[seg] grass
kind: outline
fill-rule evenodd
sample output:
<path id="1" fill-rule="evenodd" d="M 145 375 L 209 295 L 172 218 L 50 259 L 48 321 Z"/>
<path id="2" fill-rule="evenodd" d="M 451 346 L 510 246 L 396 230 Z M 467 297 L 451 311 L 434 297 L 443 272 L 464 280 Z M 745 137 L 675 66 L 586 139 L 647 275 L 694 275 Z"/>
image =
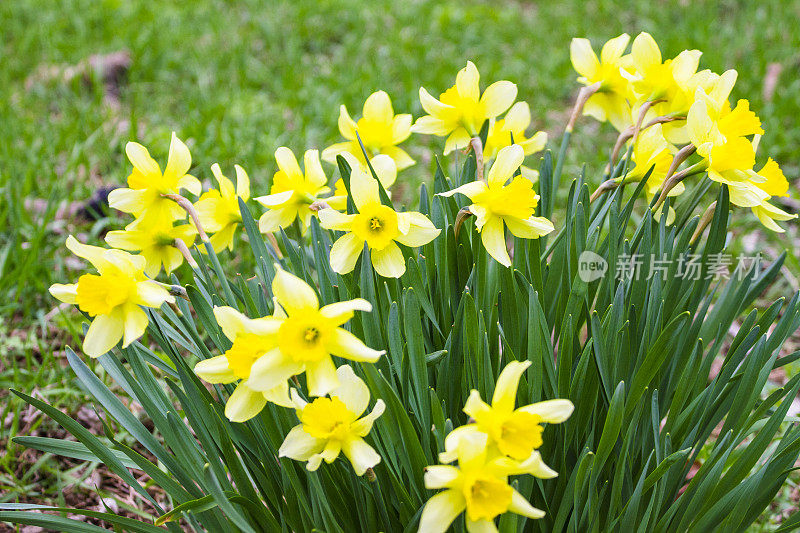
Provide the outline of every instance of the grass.
<path id="1" fill-rule="evenodd" d="M 213 161 L 230 170 L 236 162 L 248 169 L 256 194 L 265 192 L 274 169 L 273 150 L 283 144 L 297 152 L 312 147 L 321 148 L 337 140 L 337 108 L 343 102 L 356 115 L 365 97 L 377 88 L 389 91 L 398 112 L 422 113 L 416 93 L 420 84 L 437 93 L 450 85 L 467 58 L 475 61 L 485 80 L 510 79 L 519 85 L 519 98 L 531 103 L 535 127 L 551 132 L 551 147 L 557 142 L 577 87 L 569 59 L 569 40 L 574 36 L 588 36 L 596 45 L 622 32 L 651 31 L 667 56 L 689 47 L 705 51 L 702 66 L 718 71 L 736 67 L 740 73 L 734 97 L 747 97 L 761 116 L 767 133 L 759 149 L 779 160 L 790 179 L 800 172 L 800 129 L 794 126 L 800 111 L 800 79 L 794 75 L 800 61 L 799 1 L 791 0 L 703 2 L 643 1 L 611 3 L 574 0 L 532 4 L 504 1 L 499 3 L 358 1 L 230 2 L 214 1 L 149 3 L 87 0 L 57 1 L 6 0 L 0 6 L 0 215 L 0 414 L 5 421 L 0 446 L 8 445 L 0 469 L 0 494 L 8 490 L 19 449 L 6 440 L 23 414 L 4 389 L 39 390 L 68 410 L 76 410 L 81 397 L 70 385 L 71 375 L 61 370 L 60 351 L 71 322 L 51 311 L 55 304 L 46 291 L 50 283 L 76 277 L 61 249 L 67 231 L 95 241 L 114 219 L 79 226 L 67 220 L 52 221 L 63 202 L 86 200 L 100 185 L 121 184 L 130 170 L 122 148 L 132 138 L 148 146 L 157 159 L 164 160 L 171 130 L 187 141 L 193 153 L 196 175 L 207 181 Z M 76 64 L 93 54 L 130 50 L 132 65 L 117 102 L 109 102 L 101 84 L 44 79 L 42 68 Z M 579 172 L 578 161 L 588 161 L 588 175 L 601 171 L 599 159 L 614 136 L 608 128 L 583 119 L 566 176 Z M 411 184 L 430 179 L 432 151 L 442 140 L 418 136 L 405 144 L 419 163 L 400 176 Z M 793 225 L 786 237 L 760 233 L 755 246 L 778 250 L 790 247 L 797 228 Z M 773 96 L 764 98 L 765 74 L 773 63 L 783 67 Z M 797 278 L 800 268 L 796 254 L 790 254 L 788 276 Z M 743 233 L 757 227 L 750 221 L 742 224 Z"/>

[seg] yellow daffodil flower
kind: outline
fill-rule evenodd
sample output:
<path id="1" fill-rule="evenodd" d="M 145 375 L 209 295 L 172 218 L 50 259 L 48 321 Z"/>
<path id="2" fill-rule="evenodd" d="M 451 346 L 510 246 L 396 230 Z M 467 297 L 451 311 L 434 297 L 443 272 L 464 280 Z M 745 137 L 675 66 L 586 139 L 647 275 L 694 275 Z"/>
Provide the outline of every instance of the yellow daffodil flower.
<path id="1" fill-rule="evenodd" d="M 473 137 L 478 135 L 485 121 L 499 116 L 511 106 L 517 95 L 517 86 L 509 81 L 499 81 L 492 84 L 481 95 L 479 82 L 480 78 L 478 70 L 472 62 L 468 61 L 466 67 L 458 72 L 455 85 L 441 94 L 438 100 L 432 96 L 422 87 L 419 92 L 421 105 L 428 114 L 417 119 L 411 130 L 416 133 L 447 136 L 444 152 L 445 156 L 455 149 L 465 148 Z"/>
<path id="2" fill-rule="evenodd" d="M 497 261 L 507 267 L 512 264 L 506 245 L 504 230 L 506 226 L 512 234 L 520 238 L 533 239 L 549 233 L 554 229 L 552 222 L 542 217 L 533 216 L 540 196 L 533 191 L 533 186 L 530 180 L 522 176 L 512 177 L 523 161 L 524 155 L 522 147 L 516 144 L 500 150 L 488 173 L 488 184 L 481 181 L 471 182 L 439 195 L 450 196 L 456 193 L 465 194 L 473 203 L 469 207 L 470 212 L 476 216 L 475 227 L 481 234 L 481 239 L 488 253 Z M 505 185 L 510 178 L 510 183 Z"/>
<path id="3" fill-rule="evenodd" d="M 371 349 L 354 335 L 341 327 L 352 317 L 355 311 L 371 311 L 371 304 L 365 300 L 358 299 L 330 304 L 320 308 L 314 289 L 299 278 L 275 266 L 277 270 L 271 286 L 277 302 L 287 316 L 282 320 L 277 333 L 277 347 L 254 362 L 248 378 L 248 387 L 258 391 L 268 391 L 280 386 L 292 376 L 305 372 L 309 395 L 314 396 L 323 396 L 340 385 L 331 355 L 354 361 L 376 362 L 386 352 Z"/>
<path id="4" fill-rule="evenodd" d="M 338 121 L 339 131 L 347 141 L 335 144 L 325 149 L 322 154 L 322 159 L 335 164 L 337 154 L 349 153 L 356 157 L 363 165 L 365 161 L 361 147 L 356 136 L 357 132 L 370 158 L 380 154 L 385 154 L 393 160 L 398 170 L 402 170 L 414 164 L 414 160 L 402 149 L 397 146 L 410 136 L 412 118 L 411 114 L 399 114 L 395 115 L 389 95 L 383 91 L 377 91 L 368 97 L 363 106 L 363 116 L 357 122 L 352 119 L 344 105 L 340 106 L 340 113 Z"/>
<path id="5" fill-rule="evenodd" d="M 628 34 L 623 34 L 606 42 L 601 50 L 599 60 L 587 38 L 572 38 L 570 56 L 573 67 L 580 76 L 577 81 L 586 86 L 601 82 L 600 89 L 588 99 L 583 109 L 583 114 L 591 116 L 602 122 L 608 120 L 619 132 L 631 125 L 631 109 L 628 100 L 631 90 L 629 81 L 623 74 L 630 66 L 630 56 L 624 55 L 630 38 Z"/>
<path id="6" fill-rule="evenodd" d="M 531 122 L 530 106 L 525 102 L 516 102 L 508 111 L 502 119 L 491 119 L 486 144 L 483 151 L 485 160 L 490 160 L 496 157 L 500 149 L 511 145 L 513 135 L 513 143 L 521 146 L 526 156 L 542 151 L 547 143 L 547 133 L 542 131 L 536 132 L 532 137 L 527 138 L 525 133 Z M 521 169 L 522 175 L 532 180 L 538 179 L 538 171 L 523 165 Z"/>
<path id="7" fill-rule="evenodd" d="M 238 165 L 234 166 L 236 172 L 237 180 L 235 189 L 230 179 L 223 175 L 219 165 L 215 163 L 211 168 L 213 174 L 219 185 L 219 190 L 206 191 L 194 205 L 204 230 L 213 234 L 209 239 L 214 249 L 218 253 L 227 248 L 232 251 L 235 232 L 242 220 L 239 206 L 238 197 L 246 201 L 250 199 L 250 180 L 244 169 Z"/>
<path id="8" fill-rule="evenodd" d="M 318 150 L 307 150 L 304 155 L 304 172 L 300 167 L 292 151 L 285 147 L 280 147 L 274 152 L 279 169 L 274 175 L 269 195 L 254 199 L 269 209 L 259 219 L 259 229 L 264 233 L 271 233 L 290 226 L 297 217 L 300 221 L 305 232 L 314 213 L 310 208 L 311 204 L 331 190 L 326 185 L 327 179 L 320 162 Z"/>
<path id="9" fill-rule="evenodd" d="M 459 514 L 466 511 L 466 529 L 471 533 L 497 532 L 494 519 L 505 512 L 511 512 L 534 519 L 542 518 L 546 513 L 534 507 L 508 483 L 508 476 L 522 473 L 514 462 L 505 457 L 490 454 L 486 434 L 476 433 L 463 437 L 455 454 L 459 466 L 445 465 L 428 466 L 423 479 L 427 489 L 445 489 L 428 500 L 422 512 L 418 532 L 423 533 L 444 533 Z"/>
<path id="10" fill-rule="evenodd" d="M 387 155 L 381 154 L 370 159 L 370 164 L 382 185 L 387 190 L 387 194 L 391 195 L 389 188 L 395 183 L 398 170 L 393 160 Z M 346 210 L 347 200 L 347 193 L 343 179 L 339 178 L 334 184 L 334 195 L 323 200 L 332 208 L 341 211 Z M 357 169 L 366 174 L 370 174 L 369 168 L 356 159 L 352 154 L 346 152 L 341 154 L 347 161 L 351 169 Z"/>
<path id="11" fill-rule="evenodd" d="M 146 218 L 136 220 L 130 224 L 123 230 L 109 231 L 105 239 L 108 244 L 114 248 L 137 252 L 147 261 L 144 271 L 147 276 L 153 278 L 157 276 L 163 266 L 167 276 L 184 262 L 184 256 L 174 245 L 175 241 L 179 239 L 188 247 L 192 246 L 197 232 L 195 228 L 188 224 L 175 225 L 169 220 L 151 220 Z"/>
<path id="12" fill-rule="evenodd" d="M 512 361 L 506 365 L 498 378 L 491 405 L 484 402 L 476 390 L 472 390 L 463 410 L 474 422 L 455 429 L 446 437 L 445 450 L 440 456 L 440 462 L 450 462 L 455 460 L 461 441 L 479 433 L 487 435 L 489 445 L 500 454 L 520 462 L 521 468 L 535 468 L 525 472 L 543 478 L 555 477 L 555 473 L 543 464 L 536 451 L 542 444 L 542 423 L 560 423 L 568 419 L 573 410 L 573 404 L 568 400 L 556 399 L 523 406 L 515 409 L 516 395 L 520 377 L 530 365 L 530 361 Z"/>
<path id="13" fill-rule="evenodd" d="M 148 324 L 147 314 L 140 306 L 158 308 L 165 302 L 174 302 L 174 297 L 162 286 L 148 279 L 144 273 L 146 261 L 143 256 L 132 255 L 127 252 L 82 244 L 70 235 L 66 242 L 67 248 L 77 256 L 89 261 L 99 274 L 83 274 L 75 284 L 55 284 L 50 287 L 50 293 L 60 301 L 76 305 L 93 318 L 83 342 L 83 350 L 90 357 L 96 358 L 108 352 L 122 339 L 124 348 L 143 335 Z"/>
<path id="14" fill-rule="evenodd" d="M 333 244 L 330 254 L 331 267 L 336 273 L 344 274 L 352 271 L 366 243 L 370 250 L 370 256 L 372 264 L 378 274 L 385 277 L 400 277 L 405 271 L 405 258 L 397 243 L 411 247 L 422 246 L 433 240 L 440 232 L 427 217 L 418 212 L 397 212 L 390 207 L 381 204 L 377 180 L 358 169 L 353 169 L 350 178 L 350 189 L 354 203 L 358 213 L 348 215 L 332 209 L 324 209 L 319 213 L 321 225 L 327 229 L 348 232 Z"/>
<path id="15" fill-rule="evenodd" d="M 223 354 L 198 362 L 193 370 L 201 379 L 213 384 L 226 384 L 240 381 L 225 404 L 225 416 L 233 422 L 243 422 L 257 415 L 264 407 L 268 401 L 286 407 L 294 406 L 288 394 L 288 383 L 284 379 L 271 389 L 260 391 L 251 387 L 249 380 L 253 366 L 259 359 L 273 357 L 278 345 L 278 335 L 283 321 L 279 312 L 271 317 L 251 319 L 230 307 L 214 307 L 214 315 L 224 334 L 232 343 L 232 347 Z"/>
<path id="16" fill-rule="evenodd" d="M 364 441 L 364 437 L 370 432 L 374 422 L 383 412 L 385 408 L 384 402 L 378 399 L 370 413 L 362 417 L 368 406 L 370 398 L 369 389 L 363 381 L 357 377 L 349 365 L 344 365 L 335 370 L 340 385 L 330 391 L 330 397 L 320 397 L 307 404 L 292 388 L 292 397 L 301 423 L 290 430 L 279 450 L 279 456 L 307 462 L 306 468 L 310 471 L 316 471 L 324 459 L 326 463 L 331 463 L 343 452 L 352 465 L 356 474 L 360 476 L 380 462 L 381 457 L 371 446 Z"/>
<path id="17" fill-rule="evenodd" d="M 648 101 L 661 99 L 669 100 L 683 96 L 682 90 L 688 85 L 690 80 L 696 73 L 702 53 L 698 50 L 685 50 L 673 59 L 662 62 L 662 54 L 657 44 L 651 35 L 646 32 L 642 32 L 635 38 L 631 47 L 631 60 L 634 72 L 630 76 L 632 88 L 639 101 Z"/>
<path id="18" fill-rule="evenodd" d="M 154 222 L 175 221 L 185 216 L 183 209 L 173 201 L 162 196 L 166 194 L 178 194 L 182 188 L 198 196 L 201 191 L 201 183 L 193 176 L 187 174 L 191 164 L 191 155 L 185 144 L 173 132 L 171 140 L 166 168 L 162 174 L 158 164 L 150 155 L 145 147 L 133 141 L 126 144 L 126 154 L 134 168 L 127 180 L 130 188 L 122 188 L 111 191 L 108 198 L 110 207 L 132 214 L 138 218 L 145 218 Z"/>
<path id="19" fill-rule="evenodd" d="M 761 170 L 758 171 L 758 176 L 766 180 L 757 184 L 763 192 L 771 197 L 781 197 L 788 196 L 789 183 L 779 166 L 775 161 L 770 158 Z M 782 227 L 775 223 L 775 220 L 785 221 L 797 218 L 797 214 L 790 214 L 776 207 L 764 199 L 760 204 L 750 208 L 764 226 L 773 231 L 780 233 L 785 231 Z"/>

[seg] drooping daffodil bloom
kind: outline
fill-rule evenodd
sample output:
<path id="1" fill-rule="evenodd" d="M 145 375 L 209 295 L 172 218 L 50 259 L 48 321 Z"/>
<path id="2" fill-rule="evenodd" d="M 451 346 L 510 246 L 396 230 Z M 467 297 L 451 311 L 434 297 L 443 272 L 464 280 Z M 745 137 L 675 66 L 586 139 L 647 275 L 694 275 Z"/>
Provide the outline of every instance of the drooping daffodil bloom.
<path id="1" fill-rule="evenodd" d="M 149 277 L 153 278 L 158 275 L 163 265 L 164 271 L 168 275 L 182 264 L 185 256 L 175 247 L 175 240 L 181 240 L 187 248 L 192 246 L 197 232 L 195 228 L 189 224 L 182 224 L 176 225 L 168 220 L 163 220 L 145 218 L 136 220 L 126 226 L 124 230 L 109 231 L 104 239 L 112 247 L 128 251 L 138 252 L 146 261 L 144 272 Z"/>
<path id="2" fill-rule="evenodd" d="M 232 251 L 235 232 L 242 221 L 238 198 L 247 201 L 250 197 L 250 180 L 244 169 L 238 165 L 234 165 L 237 181 L 235 189 L 230 179 L 223 175 L 219 165 L 215 163 L 211 168 L 212 172 L 218 183 L 219 189 L 214 189 L 203 193 L 195 205 L 201 223 L 205 231 L 213 234 L 209 240 L 217 254 L 226 248 Z"/>
<path id="3" fill-rule="evenodd" d="M 132 214 L 138 218 L 156 222 L 175 221 L 185 216 L 183 209 L 174 201 L 163 196 L 169 194 L 179 194 L 182 188 L 195 195 L 200 195 L 201 185 L 198 179 L 187 173 L 191 166 L 191 155 L 188 148 L 173 131 L 170 146 L 167 164 L 163 173 L 158 164 L 150 155 L 147 149 L 140 144 L 133 142 L 126 143 L 126 155 L 134 167 L 127 179 L 129 188 L 121 188 L 111 191 L 108 198 L 110 207 Z"/>
<path id="4" fill-rule="evenodd" d="M 428 114 L 417 119 L 411 130 L 416 133 L 447 136 L 444 151 L 445 156 L 455 149 L 465 148 L 469 144 L 471 139 L 479 134 L 486 120 L 495 118 L 507 110 L 513 103 L 517 95 L 517 86 L 509 81 L 499 81 L 492 84 L 481 94 L 479 72 L 472 62 L 468 61 L 466 67 L 458 72 L 455 84 L 440 95 L 438 100 L 429 94 L 424 88 L 420 88 L 419 94 L 422 107 Z"/>
<path id="5" fill-rule="evenodd" d="M 542 151 L 547 143 L 547 133 L 543 131 L 538 131 L 531 138 L 526 137 L 526 131 L 531 122 L 531 114 L 529 105 L 525 102 L 516 102 L 508 111 L 502 119 L 491 119 L 486 144 L 483 152 L 485 160 L 490 160 L 495 158 L 501 149 L 515 143 L 521 146 L 526 156 Z M 521 169 L 522 175 L 532 180 L 538 179 L 538 171 L 522 164 Z"/>
<path id="6" fill-rule="evenodd" d="M 758 171 L 757 175 L 765 181 L 755 183 L 759 188 L 771 198 L 788 196 L 789 183 L 779 166 L 775 161 L 770 158 L 764 166 Z M 765 198 L 757 205 L 751 207 L 752 211 L 763 225 L 769 229 L 776 232 L 781 233 L 785 231 L 782 227 L 777 224 L 774 220 L 783 221 L 795 219 L 798 215 L 788 213 L 776 207 Z"/>
<path id="7" fill-rule="evenodd" d="M 511 260 L 506 246 L 505 227 L 514 235 L 521 238 L 533 239 L 549 233 L 554 229 L 552 222 L 545 218 L 533 216 L 540 197 L 534 192 L 531 180 L 521 176 L 512 177 L 524 160 L 524 152 L 521 146 L 515 144 L 500 150 L 488 173 L 488 184 L 481 181 L 470 182 L 450 191 L 438 194 L 442 196 L 450 196 L 457 193 L 466 195 L 473 203 L 469 207 L 469 211 L 476 216 L 475 227 L 481 234 L 481 240 L 488 253 L 497 261 L 507 267 L 511 265 Z"/>
<path id="8" fill-rule="evenodd" d="M 370 159 L 370 164 L 382 186 L 390 194 L 389 188 L 395 183 L 398 170 L 393 160 L 388 155 L 380 154 Z M 341 211 L 346 210 L 347 200 L 347 193 L 344 180 L 340 178 L 334 183 L 334 195 L 323 200 L 332 208 Z M 341 154 L 349 164 L 351 169 L 355 168 L 366 174 L 370 174 L 369 168 L 347 151 Z"/>
<path id="9" fill-rule="evenodd" d="M 454 455 L 459 465 L 435 465 L 427 467 L 424 477 L 426 489 L 445 489 L 430 498 L 425 505 L 421 516 L 418 532 L 423 533 L 444 533 L 459 514 L 466 512 L 466 530 L 471 533 L 494 533 L 498 531 L 494 521 L 496 517 L 507 512 L 511 512 L 537 520 L 545 515 L 544 511 L 536 508 L 508 483 L 508 476 L 522 473 L 515 462 L 501 455 L 492 454 L 486 434 L 474 433 L 462 438 Z"/>
<path id="10" fill-rule="evenodd" d="M 89 357 L 96 358 L 108 352 L 121 340 L 124 348 L 143 335 L 148 324 L 147 314 L 141 307 L 159 308 L 164 302 L 174 302 L 174 297 L 162 286 L 148 279 L 144 272 L 146 261 L 142 255 L 132 255 L 127 252 L 82 244 L 70 235 L 65 244 L 72 253 L 90 262 L 99 273 L 82 275 L 75 284 L 55 284 L 50 287 L 50 293 L 60 301 L 76 305 L 93 318 L 83 342 L 83 350 Z"/>
<path id="11" fill-rule="evenodd" d="M 309 395 L 314 396 L 324 396 L 340 385 L 332 355 L 348 360 L 375 363 L 385 352 L 369 348 L 353 334 L 340 327 L 353 317 L 355 311 L 371 311 L 372 305 L 362 298 L 330 304 L 320 308 L 317 296 L 313 288 L 301 279 L 281 269 L 276 264 L 276 272 L 272 285 L 272 290 L 277 303 L 285 313 L 277 330 L 277 346 L 254 362 L 248 378 L 248 387 L 258 391 L 270 391 L 281 385 L 293 376 L 305 372 Z"/>
<path id="12" fill-rule="evenodd" d="M 278 344 L 278 335 L 282 322 L 280 312 L 274 316 L 251 319 L 230 307 L 214 307 L 214 315 L 224 334 L 232 342 L 232 346 L 223 354 L 198 362 L 193 370 L 202 379 L 213 384 L 226 384 L 240 381 L 225 404 L 225 416 L 233 422 L 243 422 L 257 415 L 264 407 L 268 401 L 286 407 L 293 407 L 286 380 L 279 382 L 271 389 L 259 391 L 250 386 L 249 381 L 253 366 L 260 358 L 271 357 Z"/>
<path id="13" fill-rule="evenodd" d="M 620 132 L 631 125 L 631 109 L 629 101 L 631 94 L 630 82 L 623 74 L 626 69 L 630 68 L 630 56 L 624 55 L 630 38 L 628 34 L 623 34 L 605 43 L 601 50 L 599 59 L 593 50 L 590 41 L 584 38 L 573 38 L 571 42 L 570 55 L 573 67 L 580 76 L 577 81 L 586 86 L 600 82 L 600 88 L 586 101 L 582 114 L 591 116 L 602 122 L 607 120 Z"/>
<path id="14" fill-rule="evenodd" d="M 316 471 L 323 460 L 327 463 L 332 463 L 342 452 L 351 463 L 356 474 L 360 476 L 380 462 L 381 457 L 364 439 L 371 430 L 374 422 L 383 412 L 385 408 L 384 400 L 378 399 L 370 413 L 362 417 L 368 407 L 370 398 L 369 389 L 363 381 L 357 377 L 349 365 L 342 365 L 335 371 L 340 384 L 329 392 L 329 397 L 320 397 L 307 404 L 299 395 L 296 390 L 292 389 L 292 397 L 300 423 L 289 432 L 279 450 L 279 456 L 307 462 L 306 468 L 310 471 Z"/>
<path id="15" fill-rule="evenodd" d="M 364 165 L 365 159 L 356 132 L 360 138 L 369 157 L 374 157 L 379 154 L 385 154 L 393 160 L 398 170 L 402 170 L 414 164 L 414 160 L 402 149 L 397 146 L 410 136 L 412 119 L 411 114 L 399 114 L 395 115 L 389 95 L 384 91 L 378 91 L 371 94 L 364 103 L 362 117 L 357 122 L 351 118 L 345 106 L 341 105 L 338 123 L 339 131 L 347 141 L 334 144 L 323 150 L 322 159 L 335 164 L 337 154 L 350 153 Z"/>
<path id="16" fill-rule="evenodd" d="M 304 155 L 304 170 L 301 169 L 292 151 L 286 147 L 280 147 L 274 152 L 279 169 L 274 175 L 269 195 L 255 198 L 260 204 L 269 209 L 259 218 L 259 230 L 264 233 L 271 233 L 290 226 L 298 218 L 304 232 L 309 226 L 315 212 L 309 207 L 322 196 L 331 190 L 327 185 L 327 178 L 321 165 L 318 150 L 307 150 Z"/>
<path id="17" fill-rule="evenodd" d="M 530 361 L 511 361 L 505 367 L 498 378 L 490 406 L 482 400 L 477 390 L 472 390 L 463 411 L 475 422 L 454 429 L 446 438 L 445 451 L 440 456 L 441 462 L 450 462 L 456 459 L 458 449 L 462 441 L 476 434 L 485 434 L 488 438 L 489 446 L 498 453 L 521 463 L 519 468 L 532 475 L 545 478 L 555 477 L 555 473 L 542 462 L 537 450 L 542 444 L 543 423 L 562 423 L 569 417 L 573 410 L 573 405 L 569 400 L 559 399 L 549 400 L 515 408 L 517 390 L 520 378 L 530 365 Z"/>
<path id="18" fill-rule="evenodd" d="M 380 199 L 378 181 L 359 169 L 353 169 L 350 178 L 350 191 L 358 214 L 345 214 L 332 209 L 322 209 L 319 214 L 321 225 L 327 229 L 347 232 L 333 244 L 330 255 L 331 268 L 337 273 L 344 274 L 352 271 L 366 243 L 370 251 L 370 258 L 375 271 L 383 277 L 401 277 L 405 271 L 405 259 L 398 243 L 410 247 L 422 246 L 433 240 L 440 232 L 426 216 L 418 212 L 397 212 L 391 207 L 382 204 Z"/>

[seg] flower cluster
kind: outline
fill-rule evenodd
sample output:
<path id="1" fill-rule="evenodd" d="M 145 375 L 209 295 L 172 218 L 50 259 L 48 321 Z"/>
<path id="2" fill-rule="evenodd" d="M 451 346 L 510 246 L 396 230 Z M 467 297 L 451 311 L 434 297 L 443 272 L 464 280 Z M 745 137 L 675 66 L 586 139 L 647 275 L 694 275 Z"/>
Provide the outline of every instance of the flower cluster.
<path id="1" fill-rule="evenodd" d="M 575 38 L 571 45 L 572 64 L 580 76 L 577 80 L 586 86 L 591 94 L 584 104 L 583 112 L 601 121 L 608 121 L 621 133 L 620 138 L 630 144 L 632 166 L 625 174 L 616 178 L 617 183 L 640 181 L 649 173 L 646 191 L 651 198 L 660 191 L 658 208 L 667 196 L 677 196 L 685 190 L 681 180 L 691 175 L 706 173 L 711 180 L 727 185 L 733 205 L 750 208 L 765 227 L 777 232 L 784 231 L 775 221 L 784 221 L 797 217 L 775 206 L 772 199 L 788 194 L 788 182 L 777 163 L 770 158 L 756 171 L 756 148 L 763 131 L 759 117 L 752 111 L 748 100 L 741 99 L 734 103 L 729 98 L 738 75 L 734 69 L 718 74 L 708 70 L 698 70 L 701 51 L 685 50 L 672 59 L 664 59 L 652 35 L 642 32 L 634 39 L 628 53 L 629 35 L 623 34 L 605 43 L 598 58 L 587 39 Z M 695 151 L 700 160 L 682 170 L 678 167 Z M 674 213 L 670 212 L 668 222 L 672 221 Z"/>
<path id="2" fill-rule="evenodd" d="M 545 465 L 537 449 L 543 444 L 541 423 L 562 423 L 572 414 L 573 406 L 569 400 L 551 400 L 515 408 L 517 390 L 520 378 L 531 362 L 511 361 L 499 375 L 490 405 L 484 402 L 476 390 L 472 391 L 463 410 L 470 418 L 469 423 L 453 430 L 445 439 L 445 451 L 438 456 L 441 463 L 457 462 L 458 467 L 448 464 L 429 466 L 425 474 L 425 486 L 429 489 L 445 489 L 428 500 L 421 517 L 419 531 L 428 533 L 445 532 L 459 513 L 466 512 L 467 531 L 474 532 L 497 531 L 493 520 L 500 514 L 511 512 L 535 519 L 544 516 L 544 512 L 535 508 L 508 483 L 509 476 L 526 474 L 545 479 L 558 475 Z"/>

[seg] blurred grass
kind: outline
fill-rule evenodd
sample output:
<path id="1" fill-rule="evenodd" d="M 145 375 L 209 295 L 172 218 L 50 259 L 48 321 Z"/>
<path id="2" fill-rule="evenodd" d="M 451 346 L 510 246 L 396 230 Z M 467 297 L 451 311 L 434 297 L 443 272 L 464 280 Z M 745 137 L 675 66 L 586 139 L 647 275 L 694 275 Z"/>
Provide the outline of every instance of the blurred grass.
<path id="1" fill-rule="evenodd" d="M 389 91 L 397 112 L 422 113 L 416 94 L 421 84 L 435 94 L 449 86 L 467 58 L 476 62 L 485 82 L 508 78 L 519 86 L 519 98 L 531 103 L 535 127 L 551 132 L 551 147 L 556 145 L 577 87 L 569 59 L 569 39 L 586 35 L 597 45 L 621 32 L 651 31 L 667 57 L 689 47 L 704 51 L 702 67 L 719 71 L 736 67 L 740 74 L 734 97 L 746 97 L 761 116 L 767 133 L 759 149 L 779 160 L 791 181 L 800 172 L 800 78 L 796 75 L 800 64 L 800 0 L 592 2 L 569 0 L 555 2 L 363 1 L 226 2 L 209 0 L 195 2 L 49 1 L 4 0 L 0 5 L 0 310 L 3 336 L 27 339 L 2 351 L 3 387 L 60 389 L 65 378 L 53 353 L 63 342 L 53 338 L 45 314 L 55 306 L 46 291 L 50 283 L 74 278 L 60 250 L 66 234 L 52 232 L 51 222 L 60 202 L 87 199 L 100 184 L 122 184 L 130 170 L 122 149 L 128 140 L 140 140 L 163 163 L 172 130 L 190 145 L 198 178 L 209 179 L 209 165 L 217 161 L 228 171 L 235 162 L 244 165 L 253 180 L 253 194 L 264 194 L 274 169 L 273 151 L 283 144 L 297 152 L 334 143 L 339 103 L 358 115 L 365 96 L 380 88 Z M 116 105 L 107 103 L 100 83 L 87 88 L 79 79 L 66 83 L 41 80 L 40 68 L 78 64 L 90 55 L 128 49 L 133 63 Z M 598 174 L 614 132 L 587 119 L 580 123 L 565 174 L 572 178 L 585 160 L 589 177 Z M 416 136 L 405 144 L 419 164 L 403 173 L 400 180 L 415 185 L 431 176 L 432 156 L 443 145 L 442 139 Z M 775 63 L 783 69 L 771 102 L 761 94 L 768 65 Z M 756 239 L 756 245 L 791 249 L 796 225 L 786 235 Z M 97 236 L 106 222 L 67 230 Z M 795 252 L 788 262 L 796 278 L 800 268 Z M 42 199 L 43 210 L 25 204 L 31 199 Z M 746 221 L 743 231 L 757 226 Z"/>

